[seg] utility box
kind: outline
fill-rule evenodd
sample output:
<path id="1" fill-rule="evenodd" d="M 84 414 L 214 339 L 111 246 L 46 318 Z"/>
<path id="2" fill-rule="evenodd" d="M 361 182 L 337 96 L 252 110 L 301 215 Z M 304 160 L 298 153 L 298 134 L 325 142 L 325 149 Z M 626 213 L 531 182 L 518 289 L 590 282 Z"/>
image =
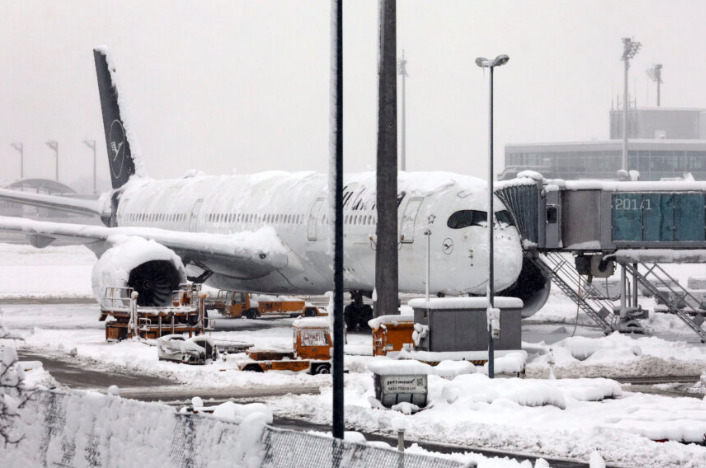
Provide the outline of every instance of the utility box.
<path id="1" fill-rule="evenodd" d="M 414 315 L 384 315 L 368 321 L 368 324 L 372 330 L 373 356 L 385 356 L 389 353 L 393 353 L 401 351 L 405 344 L 413 345 L 412 335 L 414 331 Z"/>
<path id="2" fill-rule="evenodd" d="M 374 373 L 375 397 L 384 406 L 389 408 L 399 403 L 411 403 L 421 408 L 426 406 L 428 391 L 428 374 L 431 366 L 412 360 L 381 360 L 368 363 L 368 369 Z"/>
<path id="3" fill-rule="evenodd" d="M 488 349 L 487 309 L 488 301 L 486 297 L 466 297 L 464 298 L 433 298 L 428 301 L 422 298 L 409 301 L 409 305 L 414 309 L 415 326 L 422 330 L 417 337 L 415 349 L 419 351 L 438 352 L 483 351 Z M 494 340 L 494 350 L 521 350 L 521 311 L 523 304 L 521 299 L 508 297 L 494 297 L 494 306 L 500 309 L 500 338 Z"/>

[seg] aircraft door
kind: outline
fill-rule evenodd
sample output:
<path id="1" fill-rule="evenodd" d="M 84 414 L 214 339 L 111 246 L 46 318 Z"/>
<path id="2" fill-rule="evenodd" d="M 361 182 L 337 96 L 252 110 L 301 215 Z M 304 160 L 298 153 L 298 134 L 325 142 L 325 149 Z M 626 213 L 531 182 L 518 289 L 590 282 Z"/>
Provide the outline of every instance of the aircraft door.
<path id="1" fill-rule="evenodd" d="M 189 231 L 194 232 L 197 230 L 198 224 L 198 216 L 200 212 L 204 199 L 197 199 L 193 206 L 189 222 Z"/>
<path id="2" fill-rule="evenodd" d="M 400 241 L 403 243 L 414 243 L 414 229 L 419 209 L 423 200 L 420 196 L 415 198 L 411 198 L 408 202 L 403 213 L 400 229 Z"/>
<path id="3" fill-rule="evenodd" d="M 317 240 L 317 220 L 323 204 L 324 198 L 318 198 L 313 205 L 309 216 L 307 230 L 307 236 L 309 241 L 313 241 Z"/>

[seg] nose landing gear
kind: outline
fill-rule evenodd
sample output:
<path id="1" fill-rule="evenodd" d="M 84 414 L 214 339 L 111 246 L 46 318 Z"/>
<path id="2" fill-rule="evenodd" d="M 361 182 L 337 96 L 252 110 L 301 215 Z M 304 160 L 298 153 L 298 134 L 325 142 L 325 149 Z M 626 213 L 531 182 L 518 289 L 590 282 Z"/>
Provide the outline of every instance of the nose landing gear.
<path id="1" fill-rule="evenodd" d="M 369 330 L 368 321 L 373 318 L 373 309 L 370 305 L 364 304 L 363 299 L 364 295 L 369 297 L 372 295 L 367 292 L 359 290 L 350 291 L 352 302 L 344 308 L 344 313 L 345 321 L 348 331 L 363 330 Z"/>

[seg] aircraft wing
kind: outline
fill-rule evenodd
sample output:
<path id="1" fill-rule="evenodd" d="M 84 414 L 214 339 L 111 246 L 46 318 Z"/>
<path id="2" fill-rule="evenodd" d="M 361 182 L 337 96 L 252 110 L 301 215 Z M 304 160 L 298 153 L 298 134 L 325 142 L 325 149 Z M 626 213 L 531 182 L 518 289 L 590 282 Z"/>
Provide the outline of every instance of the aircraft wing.
<path id="1" fill-rule="evenodd" d="M 75 198 L 68 196 L 61 196 L 33 193 L 16 190 L 0 189 L 0 200 L 43 208 L 48 208 L 80 214 L 86 215 L 103 216 L 109 216 L 110 213 L 105 213 L 100 200 Z"/>
<path id="2" fill-rule="evenodd" d="M 0 231 L 23 233 L 27 236 L 31 244 L 37 247 L 45 247 L 58 238 L 65 239 L 77 244 L 85 244 L 95 251 L 104 251 L 110 248 L 114 242 L 125 237 L 138 237 L 154 241 L 175 251 L 182 259 L 185 265 L 190 263 L 215 272 L 223 271 L 242 279 L 258 278 L 287 265 L 287 249 L 272 228 L 263 228 L 255 232 L 244 232 L 231 235 L 174 231 L 155 228 L 131 227 L 111 227 L 36 221 L 22 218 L 0 217 Z"/>

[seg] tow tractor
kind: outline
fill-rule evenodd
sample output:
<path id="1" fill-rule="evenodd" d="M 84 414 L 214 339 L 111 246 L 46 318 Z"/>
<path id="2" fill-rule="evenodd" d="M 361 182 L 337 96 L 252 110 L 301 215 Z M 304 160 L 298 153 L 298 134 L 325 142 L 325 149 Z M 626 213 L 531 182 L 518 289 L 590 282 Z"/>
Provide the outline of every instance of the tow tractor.
<path id="1" fill-rule="evenodd" d="M 301 317 L 293 322 L 293 350 L 286 351 L 251 348 L 247 350 L 247 354 L 250 359 L 239 364 L 239 368 L 244 371 L 262 372 L 272 370 L 282 370 L 299 372 L 306 371 L 311 374 L 331 374 L 331 353 L 332 343 L 328 317 Z"/>
<path id="2" fill-rule="evenodd" d="M 305 301 L 300 299 L 283 299 L 276 297 L 261 296 L 257 301 L 249 293 L 226 290 L 219 290 L 215 297 L 207 297 L 205 300 L 205 310 L 217 310 L 222 316 L 233 318 L 241 318 L 244 316 L 250 319 L 261 317 L 274 316 L 280 316 L 284 315 L 293 317 L 300 316 L 307 309 Z"/>
<path id="3" fill-rule="evenodd" d="M 173 291 L 171 305 L 158 307 L 137 306 L 138 293 L 131 288 L 121 288 L 115 287 L 107 288 L 105 297 L 101 302 L 101 310 L 100 321 L 106 321 L 106 341 L 119 341 L 137 336 L 147 339 L 156 339 L 166 335 L 182 333 L 188 333 L 189 337 L 202 334 L 208 329 L 208 321 L 203 301 L 205 295 L 201 294 L 201 284 L 189 283 L 180 284 L 179 290 Z"/>

